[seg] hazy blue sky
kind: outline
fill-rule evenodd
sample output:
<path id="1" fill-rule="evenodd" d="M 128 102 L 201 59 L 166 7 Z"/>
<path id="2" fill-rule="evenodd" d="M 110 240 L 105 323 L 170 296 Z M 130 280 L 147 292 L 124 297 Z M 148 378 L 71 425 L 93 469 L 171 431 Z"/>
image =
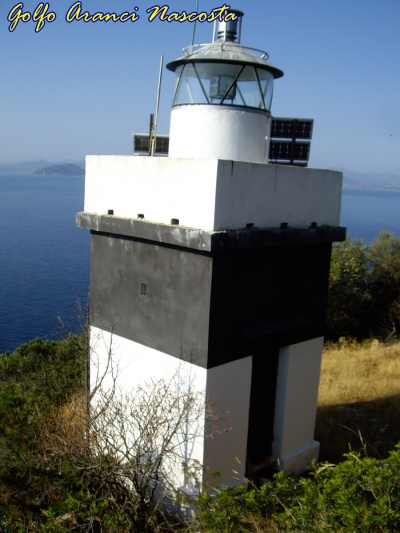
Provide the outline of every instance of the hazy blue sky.
<path id="1" fill-rule="evenodd" d="M 181 49 L 190 44 L 193 25 L 189 23 L 148 22 L 146 9 L 158 4 L 149 0 L 82 0 L 83 11 L 95 12 L 136 12 L 141 18 L 135 22 L 66 22 L 65 15 L 75 0 L 50 0 L 50 10 L 56 14 L 56 20 L 47 23 L 39 33 L 35 33 L 35 21 L 19 22 L 14 31 L 9 33 L 8 14 L 17 2 L 13 0 L 0 0 L 0 161 L 81 159 L 87 154 L 132 154 L 132 132 L 148 132 L 149 113 L 154 112 L 160 55 L 164 55 L 165 63 L 182 55 Z M 272 109 L 274 116 L 315 118 L 310 167 L 341 167 L 356 171 L 383 171 L 400 173 L 400 0 L 236 0 L 231 6 L 244 10 L 242 44 L 269 51 L 270 61 L 285 71 L 285 76 L 276 81 Z M 164 68 L 161 100 L 159 133 L 168 133 L 174 75 Z M 203 43 L 212 41 L 212 23 L 197 24 L 195 41 Z M 196 0 L 170 0 L 169 11 L 195 10 Z M 224 4 L 208 0 L 200 0 L 199 11 L 209 11 Z M 24 0 L 24 11 L 32 13 L 39 4 L 38 0 Z"/>

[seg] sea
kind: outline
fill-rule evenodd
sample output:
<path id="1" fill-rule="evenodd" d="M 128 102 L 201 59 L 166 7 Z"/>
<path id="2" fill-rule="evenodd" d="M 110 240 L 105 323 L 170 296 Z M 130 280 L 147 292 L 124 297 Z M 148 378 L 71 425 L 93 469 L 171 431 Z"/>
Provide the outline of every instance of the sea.
<path id="1" fill-rule="evenodd" d="M 90 247 L 88 230 L 76 227 L 75 220 L 76 213 L 84 208 L 84 176 L 48 176 L 23 173 L 0 172 L 0 354 L 9 351 L 36 337 L 47 339 L 59 338 L 65 329 L 74 331 L 78 326 L 76 318 L 79 306 L 86 306 L 89 285 L 89 259 Z M 368 244 L 384 229 L 393 232 L 400 238 L 400 191 L 390 190 L 343 188 L 341 225 L 346 227 L 351 238 L 362 238 Z"/>

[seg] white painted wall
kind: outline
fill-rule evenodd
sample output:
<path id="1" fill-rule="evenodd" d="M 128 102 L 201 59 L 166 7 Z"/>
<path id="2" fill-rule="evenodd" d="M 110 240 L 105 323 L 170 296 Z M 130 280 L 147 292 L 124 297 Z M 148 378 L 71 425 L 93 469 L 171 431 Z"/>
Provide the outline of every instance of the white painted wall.
<path id="1" fill-rule="evenodd" d="M 279 359 L 275 408 L 273 454 L 279 459 L 281 468 L 290 473 L 302 473 L 313 458 L 318 458 L 319 444 L 314 440 L 314 434 L 323 341 L 323 337 L 284 347 L 280 350 Z"/>
<path id="2" fill-rule="evenodd" d="M 138 213 L 145 214 L 145 219 L 166 224 L 170 224 L 172 218 L 178 218 L 182 225 L 200 228 L 202 222 L 210 226 L 214 217 L 214 202 L 209 200 L 215 198 L 218 161 L 214 160 L 170 160 L 166 158 L 139 156 L 86 156 L 85 196 L 84 211 L 105 215 L 112 208 L 116 217 L 137 218 Z"/>
<path id="3" fill-rule="evenodd" d="M 270 116 L 254 110 L 235 107 L 231 109 L 227 106 L 198 105 L 173 106 L 171 114 L 169 157 L 176 158 L 212 158 L 259 163 L 266 163 L 268 159 L 269 148 Z"/>
<path id="4" fill-rule="evenodd" d="M 183 462 L 189 463 L 194 460 L 203 465 L 204 447 L 205 397 L 206 383 L 206 370 L 153 349 L 92 326 L 90 331 L 91 347 L 91 363 L 90 367 L 91 389 L 102 379 L 102 388 L 108 392 L 116 383 L 116 397 L 123 401 L 126 394 L 133 397 L 140 387 L 149 391 L 154 390 L 154 384 L 161 380 L 168 384 L 170 391 L 174 398 L 181 398 L 187 395 L 189 388 L 197 394 L 197 400 L 193 408 L 194 420 L 189 421 L 185 418 L 179 426 L 177 432 L 172 441 L 175 448 L 175 454 L 164 460 L 163 468 L 167 475 L 169 481 L 176 489 L 181 488 L 192 490 L 192 483 L 185 478 L 182 467 Z M 179 413 L 177 408 L 171 415 L 171 427 L 176 424 L 176 418 Z M 156 430 L 155 443 L 165 436 L 158 435 Z M 129 436 L 122 444 L 123 450 L 129 440 Z M 133 443 L 136 436 L 132 434 L 131 439 Z M 95 395 L 93 402 L 97 401 Z M 164 401 L 169 404 L 169 400 Z"/>
<path id="5" fill-rule="evenodd" d="M 244 482 L 244 477 L 246 464 L 247 442 L 250 401 L 252 364 L 252 356 L 212 368 L 208 370 L 206 395 L 208 400 L 215 401 L 216 412 L 225 413 L 229 424 L 229 431 L 218 435 L 213 439 L 204 439 L 204 462 L 210 465 L 211 470 L 219 470 L 222 474 L 216 481 L 222 485 L 236 485 Z M 223 424 L 218 424 L 219 429 L 223 429 Z"/>
<path id="6" fill-rule="evenodd" d="M 340 215 L 342 184 L 342 174 L 334 171 L 279 165 L 259 165 L 237 162 L 219 161 L 214 226 L 216 230 L 231 228 L 235 229 L 245 227 L 247 223 L 254 223 L 256 227 L 280 227 L 281 222 L 286 222 L 292 227 L 310 226 L 312 221 L 320 225 L 338 226 L 340 222 Z"/>
<path id="7" fill-rule="evenodd" d="M 108 356 L 111 350 L 114 368 L 114 373 L 118 375 L 118 388 L 125 391 L 141 385 L 148 379 L 171 379 L 178 371 L 185 379 L 189 380 L 198 391 L 206 391 L 206 370 L 190 363 L 135 342 L 92 326 L 90 331 L 91 347 L 91 383 L 93 387 L 97 374 L 96 366 L 99 368 L 99 375 L 103 375 L 107 364 Z M 111 386 L 111 367 L 104 383 L 106 387 Z"/>
<path id="8" fill-rule="evenodd" d="M 277 165 L 236 162 L 213 159 L 184 159 L 130 156 L 86 156 L 85 198 L 84 210 L 90 213 L 105 214 L 112 208 L 116 217 L 136 218 L 139 213 L 144 214 L 146 220 L 170 225 L 172 217 L 179 219 L 180 225 L 212 232 L 230 229 L 243 229 L 248 222 L 260 228 L 278 228 L 282 222 L 286 222 L 292 227 L 306 227 L 316 221 L 318 225 L 339 226 L 341 200 L 342 174 L 334 171 Z"/>
<path id="9" fill-rule="evenodd" d="M 206 412 L 204 407 L 197 420 L 187 428 L 188 433 L 196 436 L 187 440 L 187 447 L 181 446 L 182 460 L 197 460 L 200 464 L 209 466 L 210 471 L 219 470 L 221 474 L 217 483 L 234 485 L 242 482 L 245 472 L 248 420 L 251 380 L 252 358 L 249 357 L 208 370 L 189 363 L 92 326 L 90 335 L 91 339 L 91 387 L 105 375 L 102 385 L 106 390 L 113 386 L 113 379 L 117 377 L 117 388 L 118 394 L 134 392 L 137 387 L 151 387 L 151 383 L 161 379 L 170 380 L 174 387 L 179 386 L 178 394 L 184 394 L 189 385 L 198 392 L 204 403 L 207 398 L 207 404 L 218 416 L 223 415 L 221 420 L 215 420 L 217 430 L 213 437 L 209 436 L 213 431 L 213 423 L 205 425 Z M 183 474 L 180 461 L 169 465 L 175 486 L 191 490 Z M 110 367 L 108 353 L 112 353 L 112 363 Z"/>

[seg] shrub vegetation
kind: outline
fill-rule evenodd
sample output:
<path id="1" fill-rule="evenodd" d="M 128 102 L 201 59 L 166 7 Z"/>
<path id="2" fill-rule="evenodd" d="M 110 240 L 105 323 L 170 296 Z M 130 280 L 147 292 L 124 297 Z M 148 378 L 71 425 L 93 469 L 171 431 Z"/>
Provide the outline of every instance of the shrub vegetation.
<path id="1" fill-rule="evenodd" d="M 81 345 L 76 336 L 71 336 L 62 342 L 35 340 L 21 346 L 11 353 L 6 353 L 0 356 L 0 516 L 5 520 L 16 520 L 18 524 L 36 519 L 60 494 L 60 487 L 55 492 L 49 488 L 54 486 L 53 477 L 58 475 L 46 464 L 40 434 L 40 429 L 43 421 L 49 419 L 52 413 L 68 401 L 73 394 L 82 393 L 85 363 L 81 350 L 76 348 Z"/>
<path id="2" fill-rule="evenodd" d="M 199 511 L 193 531 L 210 532 L 214 533 L 279 532 L 317 533 L 324 531 L 348 533 L 392 533 L 400 530 L 400 449 L 398 445 L 386 460 L 379 460 L 366 457 L 362 458 L 355 451 L 347 454 L 345 460 L 336 466 L 328 463 L 311 467 L 308 477 L 297 480 L 281 472 L 275 476 L 272 482 L 262 485 L 260 489 L 244 487 L 240 490 L 225 487 L 213 497 L 203 494 L 198 501 Z"/>
<path id="3" fill-rule="evenodd" d="M 334 246 L 332 252 L 328 302 L 326 322 L 326 338 L 336 340 L 342 337 L 350 337 L 358 339 L 375 338 L 386 340 L 399 334 L 400 329 L 400 239 L 395 238 L 395 234 L 383 231 L 367 247 L 362 240 L 347 240 Z"/>

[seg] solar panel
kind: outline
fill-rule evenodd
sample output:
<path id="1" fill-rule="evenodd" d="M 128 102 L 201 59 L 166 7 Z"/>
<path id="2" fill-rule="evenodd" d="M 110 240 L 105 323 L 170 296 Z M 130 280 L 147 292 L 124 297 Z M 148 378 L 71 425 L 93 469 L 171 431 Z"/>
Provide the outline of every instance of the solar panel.
<path id="1" fill-rule="evenodd" d="M 285 160 L 302 161 L 308 161 L 310 149 L 310 142 L 296 142 L 294 143 L 290 141 L 271 141 L 269 155 L 269 159 L 278 161 L 280 160 L 287 161 Z"/>
<path id="2" fill-rule="evenodd" d="M 310 119 L 277 118 L 272 120 L 270 137 L 274 139 L 278 138 L 295 139 L 305 139 L 312 140 L 313 120 Z"/>
<path id="3" fill-rule="evenodd" d="M 271 123 L 269 159 L 269 163 L 302 166 L 307 166 L 309 158 L 313 126 L 313 119 L 274 118 Z M 299 143 L 298 139 L 305 140 Z"/>
<path id="4" fill-rule="evenodd" d="M 138 133 L 133 135 L 134 141 L 134 153 L 141 154 L 149 154 L 149 134 L 144 134 Z M 157 135 L 156 140 L 155 155 L 167 155 L 169 148 L 169 135 Z"/>

